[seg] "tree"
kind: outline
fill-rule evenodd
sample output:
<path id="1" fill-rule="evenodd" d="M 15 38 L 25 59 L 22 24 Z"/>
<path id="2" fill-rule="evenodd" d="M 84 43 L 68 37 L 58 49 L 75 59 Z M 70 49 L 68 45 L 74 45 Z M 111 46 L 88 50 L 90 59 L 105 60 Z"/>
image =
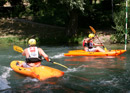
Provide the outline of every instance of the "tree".
<path id="1" fill-rule="evenodd" d="M 66 33 L 67 31 L 67 36 L 70 37 L 72 37 L 76 35 L 77 33 L 78 23 L 78 19 L 79 13 L 83 12 L 84 10 L 84 4 L 85 6 L 84 0 L 73 0 L 75 1 L 71 0 L 62 0 L 60 1 L 62 5 L 63 4 L 67 9 L 67 11 L 66 11 L 68 15 L 69 20 L 68 23 L 67 29 Z"/>
<path id="2" fill-rule="evenodd" d="M 0 0 L 0 17 L 6 16 L 3 14 L 6 14 L 7 10 L 7 8 L 5 9 L 6 8 L 2 6 L 8 1 L 4 0 Z"/>
<path id="3" fill-rule="evenodd" d="M 12 13 L 12 16 L 15 17 L 17 16 L 18 17 L 21 15 L 19 14 L 25 11 L 25 6 L 23 4 L 23 0 L 8 0 L 10 3 L 12 7 L 12 11 L 11 9 Z"/>
<path id="4" fill-rule="evenodd" d="M 56 16 L 60 16 L 61 19 L 63 20 L 60 15 L 59 14 L 55 16 L 55 13 L 59 13 L 57 12 L 58 10 L 61 14 L 62 15 L 63 12 L 65 18 L 65 15 L 68 21 L 64 20 L 66 22 L 67 26 L 66 31 L 67 29 L 66 33 L 67 31 L 67 36 L 71 37 L 76 35 L 78 24 L 78 16 L 79 12 L 83 12 L 84 10 L 84 0 L 29 0 L 29 1 L 31 4 L 30 8 L 35 15 L 40 14 L 38 13 L 42 13 L 40 15 L 44 16 L 46 15 L 51 16 L 57 18 Z"/>
<path id="5" fill-rule="evenodd" d="M 3 6 L 7 1 L 8 0 L 0 0 L 0 6 Z"/>

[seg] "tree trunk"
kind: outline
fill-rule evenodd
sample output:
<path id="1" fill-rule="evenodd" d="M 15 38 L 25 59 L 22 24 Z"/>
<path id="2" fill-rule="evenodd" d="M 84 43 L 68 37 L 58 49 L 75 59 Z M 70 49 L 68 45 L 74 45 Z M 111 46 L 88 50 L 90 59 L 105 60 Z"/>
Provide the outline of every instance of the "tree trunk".
<path id="1" fill-rule="evenodd" d="M 70 37 L 76 36 L 77 32 L 78 24 L 78 14 L 77 10 L 73 10 L 71 11 L 70 12 L 69 21 L 67 29 L 67 36 Z"/>
<path id="2" fill-rule="evenodd" d="M 98 0 L 94 0 L 94 4 L 96 4 L 96 1 Z"/>
<path id="3" fill-rule="evenodd" d="M 89 0 L 89 1 L 92 6 L 92 0 Z"/>

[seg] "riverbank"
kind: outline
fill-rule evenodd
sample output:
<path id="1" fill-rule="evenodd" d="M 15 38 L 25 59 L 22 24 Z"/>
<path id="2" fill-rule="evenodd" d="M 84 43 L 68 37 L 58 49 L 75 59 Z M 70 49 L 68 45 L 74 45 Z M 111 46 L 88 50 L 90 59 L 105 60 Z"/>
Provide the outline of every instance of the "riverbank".
<path id="1" fill-rule="evenodd" d="M 21 42 L 24 41 L 25 44 L 29 38 L 36 38 L 38 42 L 39 43 L 50 44 L 58 43 L 62 43 L 65 38 L 63 38 L 65 33 L 65 31 L 63 27 L 59 27 L 47 25 L 36 23 L 28 20 L 22 19 L 16 19 L 18 18 L 12 19 L 6 19 L 4 18 L 0 20 L 0 35 L 1 39 L 4 38 L 4 39 L 9 38 L 10 38 L 14 37 L 18 39 L 20 43 Z M 12 41 L 12 43 L 17 43 L 14 41 Z"/>
<path id="2" fill-rule="evenodd" d="M 53 44 L 57 43 L 62 44 L 66 44 L 68 42 L 72 42 L 70 41 L 66 41 L 68 40 L 65 35 L 65 29 L 64 27 L 60 27 L 48 25 L 37 23 L 27 20 L 23 19 L 6 19 L 4 18 L 0 20 L 0 38 L 1 42 L 0 44 L 4 43 L 5 44 L 9 44 L 14 43 L 12 44 L 19 43 L 26 43 L 29 38 L 35 38 L 37 39 L 39 43 L 44 42 L 41 44 Z M 99 38 L 102 43 L 110 43 L 111 41 L 111 33 L 114 32 L 110 30 L 106 31 L 100 30 L 96 30 L 96 27 L 95 29 L 97 32 L 97 34 Z M 81 44 L 84 37 L 87 36 L 87 32 L 90 32 L 90 29 L 82 29 L 81 33 L 79 33 L 79 36 L 74 39 L 77 43 L 77 44 Z M 98 39 L 94 39 L 97 40 L 95 41 L 100 43 Z"/>

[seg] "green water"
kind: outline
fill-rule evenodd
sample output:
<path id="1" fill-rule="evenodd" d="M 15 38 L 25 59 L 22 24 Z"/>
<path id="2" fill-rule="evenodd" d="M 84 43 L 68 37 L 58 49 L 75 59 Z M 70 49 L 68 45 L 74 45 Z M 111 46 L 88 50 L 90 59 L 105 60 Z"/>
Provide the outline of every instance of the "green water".
<path id="1" fill-rule="evenodd" d="M 127 46 L 127 52 L 119 56 L 113 57 L 81 57 L 64 57 L 66 56 L 62 55 L 70 50 L 77 49 L 82 49 L 82 47 L 80 46 L 55 46 L 49 47 L 45 46 L 41 46 L 44 50 L 49 56 L 52 60 L 53 61 L 60 63 L 70 68 L 68 69 L 64 68 L 60 66 L 44 61 L 42 64 L 50 67 L 56 68 L 60 70 L 65 72 L 64 76 L 56 80 L 50 79 L 52 80 L 42 81 L 38 81 L 37 79 L 33 79 L 29 77 L 24 76 L 14 72 L 10 67 L 10 62 L 14 60 L 24 60 L 25 58 L 19 53 L 14 51 L 12 47 L 13 46 L 0 46 L 0 61 L 1 59 L 0 66 L 0 93 L 80 93 L 116 93 L 114 92 L 123 93 L 129 93 L 130 91 L 130 48 L 128 44 Z M 106 45 L 107 49 L 124 49 L 124 45 Z M 25 48 L 25 45 L 21 47 Z"/>

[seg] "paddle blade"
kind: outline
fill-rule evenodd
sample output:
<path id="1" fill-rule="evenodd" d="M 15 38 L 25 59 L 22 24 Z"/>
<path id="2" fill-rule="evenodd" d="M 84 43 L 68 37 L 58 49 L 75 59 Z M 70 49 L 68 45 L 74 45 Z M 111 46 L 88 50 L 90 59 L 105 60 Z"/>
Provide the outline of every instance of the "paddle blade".
<path id="1" fill-rule="evenodd" d="M 21 47 L 14 45 L 13 48 L 15 51 L 22 53 L 23 51 L 23 49 Z"/>
<path id="2" fill-rule="evenodd" d="M 95 29 L 91 26 L 89 26 L 93 33 L 95 34 L 96 33 Z"/>

